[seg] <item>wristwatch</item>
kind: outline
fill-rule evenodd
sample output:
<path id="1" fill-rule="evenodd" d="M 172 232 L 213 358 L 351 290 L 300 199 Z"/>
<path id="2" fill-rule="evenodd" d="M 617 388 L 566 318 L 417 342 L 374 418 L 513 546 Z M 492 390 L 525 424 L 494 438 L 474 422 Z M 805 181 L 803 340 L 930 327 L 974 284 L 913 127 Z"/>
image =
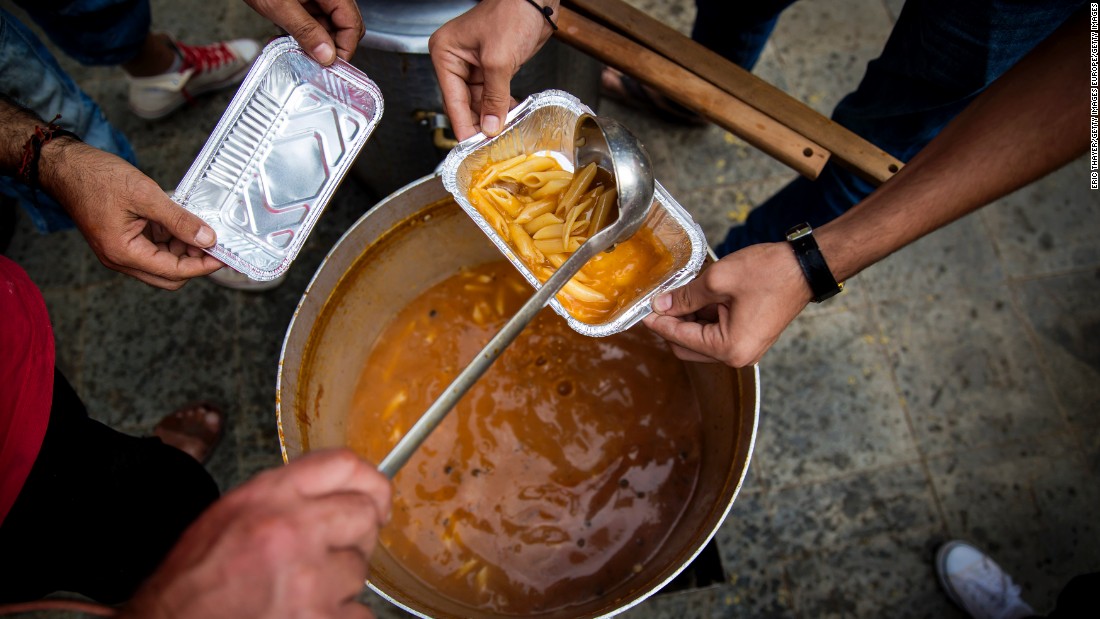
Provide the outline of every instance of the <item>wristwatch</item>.
<path id="1" fill-rule="evenodd" d="M 807 280 L 813 294 L 812 302 L 819 303 L 834 296 L 843 290 L 843 283 L 838 284 L 830 270 L 813 236 L 811 226 L 806 222 L 793 227 L 787 232 L 786 237 Z"/>

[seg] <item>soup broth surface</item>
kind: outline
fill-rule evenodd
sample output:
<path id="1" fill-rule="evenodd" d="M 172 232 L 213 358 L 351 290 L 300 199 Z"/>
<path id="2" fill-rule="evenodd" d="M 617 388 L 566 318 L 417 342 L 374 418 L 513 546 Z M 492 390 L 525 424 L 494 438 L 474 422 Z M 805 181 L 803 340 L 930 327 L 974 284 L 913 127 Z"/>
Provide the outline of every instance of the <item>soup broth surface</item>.
<path id="1" fill-rule="evenodd" d="M 699 470 L 700 410 L 684 367 L 663 341 L 642 326 L 607 338 L 587 338 L 571 330 L 564 320 L 546 308 L 471 389 L 396 477 L 393 516 L 379 540 L 404 567 L 435 589 L 462 604 L 508 614 L 550 611 L 611 594 L 649 561 L 677 521 L 694 488 Z M 373 462 L 380 461 L 458 373 L 533 293 L 512 265 L 502 261 L 464 270 L 430 289 L 402 310 L 380 335 L 363 370 L 348 423 L 348 445 Z"/>

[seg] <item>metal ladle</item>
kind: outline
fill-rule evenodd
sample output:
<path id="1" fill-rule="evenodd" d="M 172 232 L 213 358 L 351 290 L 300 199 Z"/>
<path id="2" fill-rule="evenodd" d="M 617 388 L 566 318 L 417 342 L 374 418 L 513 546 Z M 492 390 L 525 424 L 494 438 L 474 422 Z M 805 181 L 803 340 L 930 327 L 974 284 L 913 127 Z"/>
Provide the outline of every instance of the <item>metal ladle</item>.
<path id="1" fill-rule="evenodd" d="M 590 162 L 612 173 L 616 184 L 618 215 L 617 219 L 589 238 L 568 258 L 450 384 L 377 467 L 383 474 L 392 479 L 422 443 L 464 395 L 507 347 L 575 274 L 594 256 L 631 237 L 642 225 L 652 205 L 654 194 L 654 179 L 648 155 L 636 138 L 616 121 L 585 114 L 577 119 L 574 134 L 574 169 L 578 171 Z"/>

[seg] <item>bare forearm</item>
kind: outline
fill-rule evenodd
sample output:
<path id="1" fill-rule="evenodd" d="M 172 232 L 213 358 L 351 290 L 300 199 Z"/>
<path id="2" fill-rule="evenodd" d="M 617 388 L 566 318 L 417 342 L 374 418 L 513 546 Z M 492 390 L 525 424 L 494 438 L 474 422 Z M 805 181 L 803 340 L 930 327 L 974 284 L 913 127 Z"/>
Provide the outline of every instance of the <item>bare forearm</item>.
<path id="1" fill-rule="evenodd" d="M 23 146 L 34 131 L 36 125 L 42 124 L 40 119 L 31 112 L 5 96 L 0 95 L 0 173 L 5 175 L 14 176 L 18 171 L 23 157 Z"/>
<path id="2" fill-rule="evenodd" d="M 1071 18 L 1067 23 L 979 96 L 898 174 L 846 214 L 814 232 L 837 280 L 846 279 L 917 239 L 1065 165 L 1086 150 L 1088 133 L 1087 44 L 1086 14 L 1083 10 Z"/>
<path id="3" fill-rule="evenodd" d="M 28 141 L 37 130 L 48 125 L 34 113 L 4 95 L 0 95 L 0 174 L 11 176 L 18 175 L 22 166 Z M 56 196 L 55 192 L 64 175 L 61 171 L 66 168 L 65 157 L 71 154 L 70 149 L 85 150 L 93 150 L 67 135 L 57 136 L 42 145 L 35 166 L 38 175 L 34 180 L 36 185 L 48 194 Z"/>

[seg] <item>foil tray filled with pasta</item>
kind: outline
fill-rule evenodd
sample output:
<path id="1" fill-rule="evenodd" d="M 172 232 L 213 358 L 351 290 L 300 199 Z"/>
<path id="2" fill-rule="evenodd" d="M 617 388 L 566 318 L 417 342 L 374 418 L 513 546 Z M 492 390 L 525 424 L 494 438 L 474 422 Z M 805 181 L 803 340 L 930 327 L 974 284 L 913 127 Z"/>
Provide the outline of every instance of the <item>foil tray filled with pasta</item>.
<path id="1" fill-rule="evenodd" d="M 205 145 L 173 195 L 174 200 L 206 221 L 216 231 L 218 243 L 207 252 L 257 282 L 275 279 L 288 269 L 346 172 L 381 119 L 384 104 L 380 89 L 364 73 L 340 59 L 327 68 L 310 58 L 293 39 L 284 36 L 269 43 L 253 65 Z"/>
<path id="2" fill-rule="evenodd" d="M 530 96 L 510 112 L 503 132 L 491 139 L 479 134 L 459 144 L 440 166 L 443 184 L 463 209 L 532 286 L 539 287 L 587 239 L 616 217 L 614 180 L 609 173 L 591 166 L 573 170 L 574 128 L 580 115 L 594 113 L 575 97 L 563 91 L 551 90 Z M 658 181 L 655 187 L 654 205 L 641 229 L 630 239 L 590 260 L 550 303 L 576 332 L 589 336 L 607 336 L 627 329 L 651 312 L 652 297 L 686 283 L 698 273 L 706 257 L 707 247 L 702 230 Z"/>

